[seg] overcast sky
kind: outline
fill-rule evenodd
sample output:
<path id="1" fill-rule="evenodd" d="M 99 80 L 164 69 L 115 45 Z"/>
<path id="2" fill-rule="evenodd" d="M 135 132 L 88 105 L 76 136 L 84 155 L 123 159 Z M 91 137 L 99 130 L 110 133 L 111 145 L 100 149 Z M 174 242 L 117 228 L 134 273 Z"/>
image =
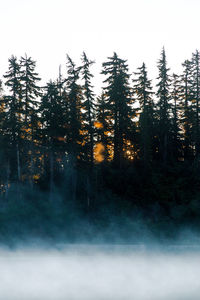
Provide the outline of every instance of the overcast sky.
<path id="1" fill-rule="evenodd" d="M 168 64 L 172 71 L 177 72 L 181 71 L 181 63 L 186 59 L 191 57 L 191 53 L 200 48 L 200 0 L 0 0 L 0 26 L 1 30 L 0 65 L 0 78 L 7 69 L 9 57 L 13 54 L 20 57 L 26 53 L 37 61 L 37 70 L 44 81 L 56 78 L 60 63 L 62 67 L 62 72 L 66 73 L 66 52 L 70 55 L 73 60 L 79 64 L 82 51 L 84 50 L 88 56 L 96 61 L 93 71 L 95 75 L 94 84 L 100 89 L 101 83 L 98 74 L 101 69 L 101 63 L 116 51 L 121 58 L 128 59 L 131 73 L 145 61 L 151 77 L 157 77 L 156 63 L 159 58 L 162 47 L 165 46 Z"/>

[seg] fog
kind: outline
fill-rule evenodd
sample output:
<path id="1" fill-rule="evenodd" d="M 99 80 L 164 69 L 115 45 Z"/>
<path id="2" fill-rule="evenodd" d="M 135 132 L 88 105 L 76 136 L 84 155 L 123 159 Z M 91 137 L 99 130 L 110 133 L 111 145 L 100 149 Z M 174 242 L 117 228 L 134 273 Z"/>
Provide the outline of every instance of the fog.
<path id="1" fill-rule="evenodd" d="M 199 248 L 177 247 L 147 248 L 144 246 L 133 246 L 127 245 L 119 246 L 105 246 L 70 245 L 66 246 L 60 246 L 56 249 L 50 248 L 20 248 L 13 250 L 3 248 L 0 252 L 0 299 L 5 300 L 33 300 L 58 300 L 62 299 L 69 300 L 77 299 L 98 300 L 148 300 L 168 300 L 195 300 L 199 299 L 200 291 L 200 253 Z"/>

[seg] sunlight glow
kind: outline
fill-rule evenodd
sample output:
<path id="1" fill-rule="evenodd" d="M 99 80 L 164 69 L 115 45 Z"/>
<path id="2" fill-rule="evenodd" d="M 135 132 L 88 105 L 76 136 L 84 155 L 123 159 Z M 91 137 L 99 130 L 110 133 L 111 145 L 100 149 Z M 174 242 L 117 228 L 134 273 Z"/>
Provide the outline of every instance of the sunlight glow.
<path id="1" fill-rule="evenodd" d="M 104 156 L 103 153 L 105 150 L 105 148 L 103 144 L 101 143 L 97 143 L 95 146 L 94 153 L 94 157 L 95 161 L 99 163 L 103 161 L 104 160 Z"/>

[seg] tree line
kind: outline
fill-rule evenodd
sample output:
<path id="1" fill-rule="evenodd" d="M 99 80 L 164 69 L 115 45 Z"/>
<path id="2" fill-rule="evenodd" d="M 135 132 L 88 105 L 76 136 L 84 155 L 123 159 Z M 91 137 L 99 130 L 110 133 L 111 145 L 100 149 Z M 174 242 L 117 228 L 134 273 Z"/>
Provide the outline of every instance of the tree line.
<path id="1" fill-rule="evenodd" d="M 0 114 L 0 161 L 1 165 L 0 182 L 0 190 L 1 196 L 6 198 L 13 186 L 20 188 L 24 183 L 32 189 L 36 187 L 49 192 L 50 198 L 53 198 L 54 191 L 67 182 L 68 194 L 74 201 L 81 196 L 81 191 L 85 190 L 85 198 L 88 206 L 97 189 L 105 184 L 105 178 L 109 172 L 110 179 L 117 171 L 120 179 L 125 170 L 132 170 L 136 167 L 143 170 L 144 174 L 150 174 L 156 167 L 162 172 L 170 167 L 182 165 L 199 166 L 200 149 L 200 53 L 197 49 L 189 59 L 184 61 L 182 65 L 182 74 L 178 75 L 171 72 L 167 65 L 165 50 L 163 47 L 157 64 L 158 70 L 157 85 L 153 88 L 144 62 L 133 74 L 130 74 L 127 60 L 122 59 L 115 53 L 103 63 L 101 72 L 104 76 L 102 94 L 96 97 L 92 83 L 91 67 L 95 62 L 89 59 L 83 51 L 81 58 L 82 64 L 78 67 L 71 58 L 67 56 L 67 71 L 65 75 L 60 74 L 58 79 L 54 81 L 50 80 L 45 86 L 41 86 L 39 76 L 36 70 L 36 62 L 30 57 L 26 55 L 19 59 L 13 55 L 9 60 L 8 70 L 1 81 Z M 109 179 L 106 184 L 112 188 Z"/>

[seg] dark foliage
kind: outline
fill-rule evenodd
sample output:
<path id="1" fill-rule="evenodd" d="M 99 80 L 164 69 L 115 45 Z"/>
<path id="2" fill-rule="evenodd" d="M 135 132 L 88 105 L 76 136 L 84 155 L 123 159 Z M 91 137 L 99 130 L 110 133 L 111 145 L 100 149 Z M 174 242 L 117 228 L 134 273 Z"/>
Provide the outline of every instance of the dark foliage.
<path id="1" fill-rule="evenodd" d="M 9 69 L 4 76 L 5 82 L 0 82 L 0 160 L 1 164 L 0 183 L 0 236 L 2 240 L 10 237 L 27 235 L 32 237 L 65 238 L 71 241 L 88 238 L 92 239 L 103 234 L 108 239 L 114 241 L 116 237 L 133 241 L 145 234 L 160 237 L 175 237 L 183 227 L 200 230 L 200 122 L 200 60 L 198 51 L 192 54 L 192 59 L 184 61 L 182 75 L 169 74 L 170 70 L 167 66 L 165 50 L 163 48 L 158 65 L 157 92 L 153 92 L 153 84 L 148 77 L 145 63 L 133 73 L 133 81 L 129 73 L 127 61 L 122 59 L 115 53 L 102 66 L 102 73 L 105 77 L 102 94 L 97 98 L 93 91 L 91 67 L 94 63 L 83 52 L 82 65 L 77 67 L 71 58 L 67 55 L 67 75 L 60 75 L 57 81 L 50 81 L 43 87 L 38 86 L 40 79 L 35 71 L 36 63 L 31 57 L 23 57 L 18 61 L 14 55 L 9 60 Z"/>

